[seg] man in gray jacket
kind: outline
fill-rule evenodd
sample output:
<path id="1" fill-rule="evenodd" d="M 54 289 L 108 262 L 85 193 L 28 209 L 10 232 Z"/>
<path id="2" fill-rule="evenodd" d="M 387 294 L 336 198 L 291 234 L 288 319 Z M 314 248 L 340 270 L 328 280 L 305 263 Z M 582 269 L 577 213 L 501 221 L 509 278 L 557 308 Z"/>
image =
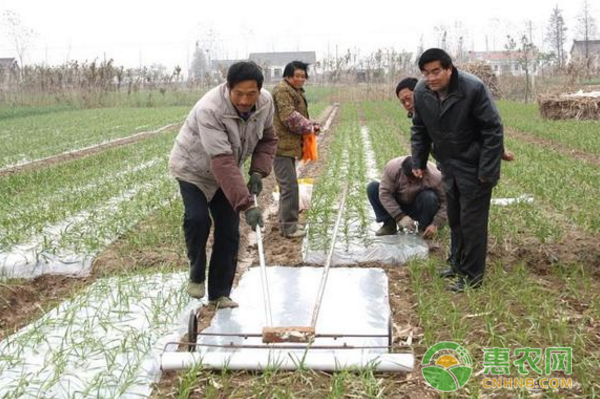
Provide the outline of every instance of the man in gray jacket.
<path id="1" fill-rule="evenodd" d="M 229 68 L 226 83 L 220 85 L 206 93 L 196 104 L 189 114 L 177 137 L 169 159 L 169 171 L 178 181 L 185 211 L 183 224 L 190 267 L 190 278 L 187 289 L 189 296 L 200 298 L 205 296 L 206 246 L 212 222 L 214 222 L 214 240 L 208 274 L 208 300 L 219 307 L 238 307 L 237 303 L 229 298 L 236 270 L 239 241 L 239 212 L 244 211 L 247 223 L 254 229 L 263 225 L 261 209 L 254 205 L 253 195 L 258 195 L 262 189 L 262 179 L 270 173 L 277 145 L 277 139 L 273 127 L 274 106 L 271 95 L 266 90 L 261 90 L 264 78 L 260 68 L 252 62 L 239 62 Z M 250 157 L 250 180 L 247 187 L 242 174 L 242 165 Z"/>
<path id="2" fill-rule="evenodd" d="M 436 158 L 441 169 L 448 207 L 448 219 L 453 239 L 457 239 L 455 266 L 441 272 L 444 277 L 458 276 L 458 280 L 447 288 L 453 292 L 462 292 L 468 286 L 475 288 L 481 284 L 484 276 L 487 250 L 487 235 L 489 212 L 492 189 L 500 179 L 500 166 L 503 153 L 503 128 L 501 119 L 490 92 L 480 79 L 470 74 L 456 70 L 448 54 L 440 49 L 433 48 L 426 51 L 420 56 L 418 64 L 424 78 L 416 85 L 414 93 L 414 113 L 411 136 L 414 175 L 422 179 L 430 150 L 434 145 Z"/>

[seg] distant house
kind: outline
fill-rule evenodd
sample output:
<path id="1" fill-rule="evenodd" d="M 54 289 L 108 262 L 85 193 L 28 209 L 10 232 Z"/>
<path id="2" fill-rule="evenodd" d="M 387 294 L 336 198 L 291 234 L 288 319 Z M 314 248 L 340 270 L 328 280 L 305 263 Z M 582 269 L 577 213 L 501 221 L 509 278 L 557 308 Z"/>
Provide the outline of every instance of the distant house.
<path id="1" fill-rule="evenodd" d="M 600 69 L 600 40 L 588 40 L 587 42 L 589 61 L 590 62 L 589 66 L 595 69 Z M 586 53 L 586 41 L 582 41 L 574 40 L 573 44 L 570 51 L 571 61 L 585 63 Z"/>
<path id="2" fill-rule="evenodd" d="M 479 52 L 475 51 L 469 51 L 467 54 L 467 62 L 471 63 L 476 62 L 483 62 L 490 65 L 493 71 L 497 75 L 523 75 L 526 73 L 520 60 L 521 56 L 521 53 L 517 51 L 483 51 Z M 538 66 L 532 63 L 533 67 L 529 72 L 534 75 L 537 74 Z"/>
<path id="3" fill-rule="evenodd" d="M 265 73 L 265 79 L 268 82 L 282 78 L 284 68 L 289 62 L 296 61 L 301 61 L 310 64 L 309 69 L 309 75 L 316 75 L 316 52 L 312 51 L 306 51 L 304 52 L 277 52 L 255 53 L 250 53 L 249 59 L 262 67 Z"/>
<path id="4" fill-rule="evenodd" d="M 0 58 L 0 87 L 5 87 L 18 78 L 19 72 L 19 67 L 17 62 L 15 58 Z"/>

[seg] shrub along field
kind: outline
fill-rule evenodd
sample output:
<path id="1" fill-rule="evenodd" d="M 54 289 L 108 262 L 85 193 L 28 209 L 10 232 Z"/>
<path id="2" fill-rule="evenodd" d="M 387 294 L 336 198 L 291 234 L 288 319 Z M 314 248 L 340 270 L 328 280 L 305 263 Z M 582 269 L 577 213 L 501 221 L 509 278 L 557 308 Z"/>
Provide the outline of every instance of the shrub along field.
<path id="1" fill-rule="evenodd" d="M 311 371 L 251 373 L 197 369 L 166 375 L 155 387 L 153 397 L 334 397 L 438 397 L 438 393 L 426 385 L 419 367 L 423 353 L 433 344 L 447 339 L 463 344 L 474 361 L 474 374 L 466 386 L 448 397 L 503 396 L 600 397 L 600 386 L 597 376 L 600 365 L 600 218 L 594 200 L 600 196 L 600 172 L 594 160 L 600 163 L 599 122 L 541 121 L 532 106 L 503 101 L 499 105 L 507 130 L 505 146 L 516 154 L 515 162 L 503 163 L 502 180 L 494 191 L 494 197 L 533 196 L 533 203 L 491 208 L 487 278 L 483 288 L 456 295 L 444 291 L 445 282 L 436 273 L 443 264 L 449 235 L 446 227 L 431 243 L 430 259 L 411 261 L 405 268 L 379 264 L 388 274 L 395 336 L 394 350 L 405 350 L 408 341 L 416 356 L 416 370 L 409 375 L 376 374 L 371 370 L 328 374 Z M 151 138 L 67 162 L 1 177 L 0 257 L 23 243 L 39 242 L 40 253 L 60 254 L 66 248 L 75 253 L 91 253 L 96 257 L 90 278 L 70 279 L 42 276 L 32 280 L 6 279 L 0 283 L 0 337 L 9 337 L 18 329 L 34 321 L 68 298 L 85 298 L 93 281 L 99 280 L 103 290 L 111 290 L 106 278 L 118 278 L 121 291 L 136 277 L 187 270 L 181 226 L 182 208 L 174 181 L 166 175 L 166 160 L 176 132 L 168 131 Z M 312 172 L 316 182 L 312 208 L 307 216 L 312 226 L 310 241 L 326 245 L 335 216 L 331 204 L 341 191 L 341 182 L 350 186 L 345 226 L 340 239 L 369 239 L 365 192 L 369 164 L 361 128 L 366 125 L 376 169 L 380 171 L 389 159 L 409 153 L 409 119 L 396 101 L 363 101 L 344 101 L 331 130 L 325 133 L 320 148 L 320 159 Z M 0 134 L 15 143 L 12 152 L 2 152 L 2 165 L 54 154 L 169 123 L 181 122 L 192 103 L 180 107 L 75 110 L 61 105 L 0 112 Z M 569 376 L 559 373 L 552 376 L 572 378 L 572 388 L 553 391 L 493 390 L 483 388 L 484 348 L 545 348 L 564 345 L 573 348 L 573 372 Z M 317 116 L 332 98 L 349 98 L 339 89 L 308 87 L 311 116 Z M 530 137 L 585 152 L 592 163 L 571 156 L 568 150 L 532 141 Z M 300 253 L 302 243 L 294 241 L 271 241 L 285 246 L 284 253 Z M 151 311 L 152 323 L 162 326 L 173 321 L 172 313 L 161 320 L 161 312 Z M 137 363 L 151 349 L 147 342 L 135 355 Z M 98 379 L 88 387 L 88 392 L 101 392 Z M 255 249 L 249 244 L 243 250 L 257 261 Z M 276 215 L 269 216 L 267 230 L 276 226 Z M 122 386 L 111 392 L 121 392 L 133 384 L 131 378 Z M 187 302 L 178 296 L 176 309 L 184 309 Z M 60 381 L 60 375 L 53 375 L 46 388 Z M 516 366 L 510 364 L 510 376 L 519 377 Z M 144 292 L 136 289 L 135 301 L 143 300 Z M 6 367 L 6 352 L 0 352 L 0 362 Z M 269 188 L 274 184 L 271 176 L 266 183 Z M 27 389 L 25 381 L 17 387 Z"/>

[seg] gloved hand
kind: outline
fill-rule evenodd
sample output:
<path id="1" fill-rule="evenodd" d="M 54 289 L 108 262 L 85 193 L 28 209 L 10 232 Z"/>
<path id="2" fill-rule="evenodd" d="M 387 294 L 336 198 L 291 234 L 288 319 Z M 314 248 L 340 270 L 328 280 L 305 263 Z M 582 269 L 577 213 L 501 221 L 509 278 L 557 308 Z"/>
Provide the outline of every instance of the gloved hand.
<path id="1" fill-rule="evenodd" d="M 261 227 L 263 227 L 264 223 L 263 225 L 262 210 L 258 207 L 254 206 L 250 208 L 248 208 L 245 212 L 245 216 L 247 224 L 254 230 L 255 230 L 257 225 Z"/>
<path id="2" fill-rule="evenodd" d="M 405 214 L 398 222 L 399 227 L 403 228 L 402 229 L 411 231 L 414 230 L 414 221 L 410 216 L 406 215 Z"/>
<path id="3" fill-rule="evenodd" d="M 254 172 L 251 176 L 247 186 L 249 190 L 252 195 L 256 195 L 258 196 L 262 190 L 263 186 L 262 181 L 262 177 L 260 173 Z"/>

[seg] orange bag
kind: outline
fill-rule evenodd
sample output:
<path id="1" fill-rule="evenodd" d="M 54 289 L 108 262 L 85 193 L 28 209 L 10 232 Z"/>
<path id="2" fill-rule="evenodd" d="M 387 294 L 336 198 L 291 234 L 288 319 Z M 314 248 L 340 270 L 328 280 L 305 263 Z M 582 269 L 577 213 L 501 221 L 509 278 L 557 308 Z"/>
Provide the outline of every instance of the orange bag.
<path id="1" fill-rule="evenodd" d="M 302 160 L 306 163 L 311 161 L 315 161 L 318 159 L 317 150 L 317 139 L 316 134 L 312 133 L 302 135 L 303 142 L 302 149 L 303 154 L 302 155 Z"/>

